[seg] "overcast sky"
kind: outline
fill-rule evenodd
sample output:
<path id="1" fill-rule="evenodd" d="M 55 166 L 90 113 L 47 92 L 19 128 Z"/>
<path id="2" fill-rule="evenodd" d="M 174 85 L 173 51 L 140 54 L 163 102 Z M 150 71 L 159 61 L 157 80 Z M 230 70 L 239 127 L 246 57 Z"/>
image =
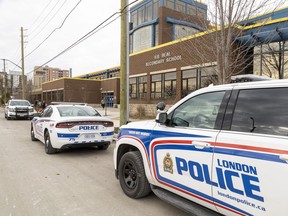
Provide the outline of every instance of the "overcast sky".
<path id="1" fill-rule="evenodd" d="M 0 59 L 6 58 L 21 66 L 21 51 L 20 28 L 24 27 L 25 43 L 25 47 L 24 51 L 25 59 L 25 74 L 32 74 L 34 66 L 42 65 L 57 55 L 100 24 L 120 9 L 121 0 L 103 0 L 105 1 L 94 0 L 0 0 Z M 102 29 L 86 40 L 46 65 L 63 69 L 72 68 L 73 77 L 79 75 L 120 65 L 120 17 L 117 20 Z M 61 29 L 55 30 L 53 34 L 44 42 L 43 42 L 54 29 L 59 28 L 70 11 L 80 2 L 74 10 L 67 18 Z M 20 70 L 8 61 L 6 67 L 6 71 L 11 70 Z M 1 59 L 0 63 L 0 71 L 3 71 L 3 61 Z M 116 14 L 110 21 L 119 16 Z"/>

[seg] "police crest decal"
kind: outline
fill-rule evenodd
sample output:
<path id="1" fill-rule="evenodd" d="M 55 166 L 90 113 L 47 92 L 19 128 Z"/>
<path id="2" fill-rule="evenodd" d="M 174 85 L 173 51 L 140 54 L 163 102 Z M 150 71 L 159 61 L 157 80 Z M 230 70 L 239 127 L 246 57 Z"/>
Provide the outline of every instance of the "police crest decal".
<path id="1" fill-rule="evenodd" d="M 166 153 L 166 155 L 163 160 L 163 164 L 164 170 L 165 172 L 169 172 L 169 173 L 173 174 L 173 163 L 172 158 L 171 158 L 169 153 Z"/>

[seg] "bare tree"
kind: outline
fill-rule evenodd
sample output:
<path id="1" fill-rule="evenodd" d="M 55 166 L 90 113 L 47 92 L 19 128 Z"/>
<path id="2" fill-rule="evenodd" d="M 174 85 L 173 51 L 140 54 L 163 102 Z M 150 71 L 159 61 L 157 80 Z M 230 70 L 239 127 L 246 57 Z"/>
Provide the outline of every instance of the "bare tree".
<path id="1" fill-rule="evenodd" d="M 196 58 L 199 65 L 206 65 L 210 62 L 215 67 L 215 73 L 218 77 L 217 81 L 219 84 L 230 82 L 230 76 L 242 73 L 246 70 L 249 71 L 253 66 L 253 62 L 254 46 L 259 42 L 256 37 L 251 36 L 251 41 L 248 43 L 236 39 L 243 35 L 245 24 L 239 25 L 240 21 L 246 20 L 257 15 L 274 11 L 286 2 L 282 0 L 207 0 L 208 10 L 208 16 L 209 22 L 202 20 L 202 26 L 208 31 L 200 37 L 196 37 L 189 40 L 183 40 L 184 46 L 180 49 L 184 49 L 186 52 L 191 54 L 191 59 L 195 62 Z M 260 31 L 261 27 L 271 19 L 267 18 L 260 21 L 263 22 L 256 28 Z M 269 41 L 262 41 L 262 43 L 269 43 Z M 186 62 L 189 64 L 193 65 L 193 62 Z"/>
<path id="2" fill-rule="evenodd" d="M 285 78 L 284 73 L 285 64 L 286 66 L 288 63 L 288 58 L 286 61 L 285 59 L 285 55 L 283 54 L 283 50 L 288 51 L 286 48 L 285 50 L 285 44 L 281 42 L 275 42 L 277 43 L 273 43 L 262 46 L 262 59 L 258 63 L 263 65 L 263 69 L 262 71 L 263 75 L 273 78 L 281 79 Z"/>

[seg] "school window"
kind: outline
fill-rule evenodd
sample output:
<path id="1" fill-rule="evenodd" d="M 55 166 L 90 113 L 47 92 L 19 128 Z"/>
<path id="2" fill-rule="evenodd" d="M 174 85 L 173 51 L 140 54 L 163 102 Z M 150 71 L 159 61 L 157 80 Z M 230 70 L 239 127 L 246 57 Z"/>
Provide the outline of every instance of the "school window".
<path id="1" fill-rule="evenodd" d="M 170 9 L 174 10 L 174 0 L 166 0 L 166 7 Z M 164 4 L 165 4 L 165 3 L 164 2 Z"/>
<path id="2" fill-rule="evenodd" d="M 164 78 L 164 97 L 165 99 L 174 98 L 176 97 L 176 72 L 171 72 L 173 73 L 169 73 L 163 74 Z"/>
<path id="3" fill-rule="evenodd" d="M 187 5 L 187 13 L 188 15 L 192 15 L 196 16 L 196 7 L 192 5 L 188 4 Z"/>
<path id="4" fill-rule="evenodd" d="M 138 88 L 139 86 L 138 93 L 139 91 L 138 95 L 138 98 L 142 99 L 147 97 L 147 76 L 141 76 L 143 77 L 139 77 L 137 78 L 138 82 Z"/>
<path id="5" fill-rule="evenodd" d="M 151 21 L 153 18 L 152 3 L 152 2 L 151 2 L 146 5 L 145 18 L 146 23 L 147 21 Z"/>
<path id="6" fill-rule="evenodd" d="M 185 26 L 176 24 L 173 25 L 174 29 L 174 34 L 173 39 L 175 40 L 188 36 L 195 34 L 199 32 L 200 32 L 200 31 L 192 27 Z"/>
<path id="7" fill-rule="evenodd" d="M 138 25 L 141 25 L 144 21 L 144 7 L 142 7 L 138 9 Z"/>
<path id="8" fill-rule="evenodd" d="M 137 30 L 133 33 L 133 52 L 137 52 L 142 50 L 150 48 L 152 45 L 152 25 L 151 25 L 149 26 L 148 26 L 141 28 Z"/>
<path id="9" fill-rule="evenodd" d="M 217 74 L 216 73 L 216 68 L 214 67 L 204 67 L 200 69 L 200 75 L 201 73 L 200 80 L 200 84 L 199 88 L 201 88 L 206 87 L 213 83 L 217 83 L 216 82 L 218 78 Z"/>
<path id="10" fill-rule="evenodd" d="M 182 71 L 182 97 L 183 97 L 196 90 L 197 88 L 198 90 L 197 81 L 197 69 L 192 69 L 188 70 Z"/>
<path id="11" fill-rule="evenodd" d="M 162 97 L 161 93 L 162 91 L 162 81 L 161 83 L 162 79 L 161 74 L 156 74 L 158 75 L 152 75 L 151 78 L 151 99 L 157 99 Z"/>
<path id="12" fill-rule="evenodd" d="M 136 78 L 130 78 L 129 81 L 129 94 L 130 98 L 136 98 L 137 96 L 137 85 Z"/>
<path id="13" fill-rule="evenodd" d="M 157 18 L 158 16 L 158 12 L 160 5 L 160 1 L 158 0 L 159 1 L 155 1 L 153 7 L 154 5 L 153 9 L 154 13 L 153 14 L 153 19 Z"/>
<path id="14" fill-rule="evenodd" d="M 182 13 L 186 13 L 185 8 L 185 3 L 178 0 L 176 2 L 176 11 L 178 11 Z"/>

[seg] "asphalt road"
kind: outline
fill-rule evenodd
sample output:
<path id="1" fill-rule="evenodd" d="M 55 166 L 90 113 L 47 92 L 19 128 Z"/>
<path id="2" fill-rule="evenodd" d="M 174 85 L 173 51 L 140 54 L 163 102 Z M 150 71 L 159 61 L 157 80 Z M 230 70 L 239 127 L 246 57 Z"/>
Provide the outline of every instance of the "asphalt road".
<path id="1" fill-rule="evenodd" d="M 90 148 L 69 150 L 53 155 L 47 155 L 44 151 L 44 145 L 38 141 L 32 142 L 30 138 L 30 121 L 24 120 L 11 120 L 9 121 L 5 119 L 3 109 L 0 109 L 0 129 L 1 133 L 0 144 L 0 216 L 43 216 L 47 215 L 52 216 L 68 215 L 75 216 L 128 216 L 187 216 L 188 214 L 164 202 L 152 194 L 146 198 L 136 200 L 128 198 L 122 191 L 119 184 L 114 175 L 112 154 L 113 154 L 114 143 L 105 151 Z"/>

